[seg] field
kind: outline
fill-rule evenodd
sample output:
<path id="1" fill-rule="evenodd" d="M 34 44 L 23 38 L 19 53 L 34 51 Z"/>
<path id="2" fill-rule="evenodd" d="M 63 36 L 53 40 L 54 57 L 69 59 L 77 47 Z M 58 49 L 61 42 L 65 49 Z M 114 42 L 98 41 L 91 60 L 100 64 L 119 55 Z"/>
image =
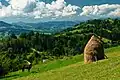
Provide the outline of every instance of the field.
<path id="1" fill-rule="evenodd" d="M 77 55 L 73 57 L 61 59 L 53 61 L 48 62 L 43 64 L 39 64 L 33 67 L 31 71 L 32 72 L 20 72 L 22 71 L 13 72 L 7 75 L 6 78 L 4 78 L 0 79 L 1 80 L 120 80 L 120 50 L 120 46 L 111 48 L 105 50 L 105 53 L 108 57 L 108 59 L 107 59 L 92 63 L 93 64 L 84 64 L 83 61 L 83 55 Z"/>

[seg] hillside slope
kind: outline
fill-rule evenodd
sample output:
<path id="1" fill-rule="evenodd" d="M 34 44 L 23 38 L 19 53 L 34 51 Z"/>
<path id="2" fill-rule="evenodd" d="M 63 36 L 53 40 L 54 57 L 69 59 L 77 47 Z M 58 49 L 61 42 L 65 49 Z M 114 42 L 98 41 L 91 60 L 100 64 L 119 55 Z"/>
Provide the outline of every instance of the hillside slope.
<path id="1" fill-rule="evenodd" d="M 63 65 L 67 67 L 63 67 L 63 66 L 55 68 L 56 67 L 55 65 L 52 69 L 41 72 L 42 71 L 35 73 L 31 73 L 28 75 L 20 76 L 21 74 L 26 74 L 24 73 L 16 74 L 19 75 L 19 77 L 14 78 L 16 80 L 119 80 L 120 78 L 120 53 L 119 49 L 120 51 L 120 46 L 117 47 L 110 48 L 105 50 L 105 53 L 108 57 L 108 59 L 103 60 L 96 62 L 95 62 L 91 64 L 84 64 L 83 62 L 83 58 L 82 60 L 83 56 L 81 55 L 82 56 L 78 56 L 81 58 L 76 57 L 78 58 L 74 58 L 72 59 L 77 59 L 77 60 L 74 65 L 74 62 L 70 64 L 73 64 L 71 65 Z M 35 67 L 37 72 L 37 69 L 41 66 L 39 65 Z M 47 67 L 51 65 L 46 65 L 46 69 L 49 69 L 49 67 Z M 5 78 L 8 80 L 12 79 L 12 78 Z M 67 61 L 69 62 L 72 60 Z M 55 63 L 57 63 L 56 61 Z M 53 65 L 55 64 L 51 64 Z M 51 66 L 52 68 L 53 66 Z M 15 74 L 17 73 L 13 73 Z M 11 73 L 10 75 L 12 75 Z M 4 78 L 3 80 L 5 80 Z"/>
<path id="2" fill-rule="evenodd" d="M 71 36 L 79 34 L 79 35 L 83 36 L 84 34 L 84 36 L 89 34 L 90 33 L 94 33 L 100 36 L 114 41 L 119 40 L 120 29 L 119 24 L 120 26 L 120 20 L 118 19 L 113 19 L 107 18 L 109 19 L 103 19 L 105 20 L 99 19 L 89 20 L 85 22 L 81 22 L 80 24 L 76 24 L 74 27 L 70 28 L 68 28 L 64 30 L 59 33 L 56 33 L 56 36 Z"/>

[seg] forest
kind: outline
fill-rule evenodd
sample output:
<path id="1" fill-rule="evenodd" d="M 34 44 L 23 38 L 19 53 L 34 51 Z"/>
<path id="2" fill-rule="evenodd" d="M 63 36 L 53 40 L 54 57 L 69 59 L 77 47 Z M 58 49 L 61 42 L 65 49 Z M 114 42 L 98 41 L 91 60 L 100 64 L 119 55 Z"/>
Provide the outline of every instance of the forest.
<path id="1" fill-rule="evenodd" d="M 43 59 L 53 60 L 55 59 L 62 58 L 65 56 L 74 56 L 78 54 L 82 54 L 85 46 L 92 34 L 96 34 L 96 35 L 100 36 L 104 43 L 104 48 L 107 48 L 120 45 L 120 20 L 118 19 L 113 19 L 110 18 L 106 19 L 99 19 L 89 20 L 84 22 L 80 22 L 80 24 L 76 24 L 76 25 L 70 28 L 68 28 L 60 32 L 53 34 L 46 34 L 32 31 L 28 33 L 22 33 L 18 36 L 14 34 L 14 33 L 7 37 L 0 39 L 0 76 L 2 76 L 10 72 L 17 71 L 21 69 L 22 64 L 23 60 L 27 60 L 31 62 L 34 65 L 40 63 L 38 62 L 42 62 Z"/>

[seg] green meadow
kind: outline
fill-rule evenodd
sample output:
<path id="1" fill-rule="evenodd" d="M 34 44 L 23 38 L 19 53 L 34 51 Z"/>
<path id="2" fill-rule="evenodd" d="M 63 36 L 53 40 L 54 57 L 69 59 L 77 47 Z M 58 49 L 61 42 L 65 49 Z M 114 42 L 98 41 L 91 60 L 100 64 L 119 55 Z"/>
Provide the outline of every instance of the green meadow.
<path id="1" fill-rule="evenodd" d="M 22 72 L 21 70 L 16 72 L 9 73 L 5 78 L 1 78 L 0 80 L 120 80 L 120 46 L 111 48 L 105 50 L 105 53 L 108 57 L 108 59 L 102 60 L 89 64 L 84 64 L 83 59 L 83 53 L 82 55 L 78 55 L 71 57 L 65 57 L 62 59 L 55 60 L 53 61 L 49 61 L 45 63 L 36 65 L 32 68 L 31 72 L 26 72 L 28 71 Z"/>

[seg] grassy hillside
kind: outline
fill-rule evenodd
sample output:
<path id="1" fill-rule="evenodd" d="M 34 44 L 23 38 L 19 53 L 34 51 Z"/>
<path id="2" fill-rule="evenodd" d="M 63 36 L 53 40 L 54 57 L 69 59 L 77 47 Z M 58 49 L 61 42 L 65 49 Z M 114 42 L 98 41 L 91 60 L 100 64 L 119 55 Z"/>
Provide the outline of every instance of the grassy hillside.
<path id="1" fill-rule="evenodd" d="M 55 69 L 64 67 L 65 66 L 66 66 L 77 63 L 81 61 L 83 61 L 83 55 L 76 55 L 78 56 L 70 57 L 64 57 L 64 59 L 60 59 L 52 61 L 47 61 L 49 62 L 43 63 L 41 65 L 41 63 L 37 65 L 33 66 L 33 67 L 30 73 L 26 71 L 24 72 L 20 71 L 22 70 L 15 72 L 13 72 L 7 75 L 6 78 L 4 78 L 0 79 L 1 80 L 10 80 L 22 77 L 28 76 L 34 74 L 41 73 Z"/>
<path id="2" fill-rule="evenodd" d="M 74 27 L 66 29 L 60 32 L 53 34 L 40 34 L 42 33 L 32 31 L 28 33 L 22 33 L 18 36 L 14 34 L 11 34 L 7 37 L 0 39 L 0 67 L 1 73 L 0 71 L 0 76 L 7 74 L 10 72 L 12 72 L 20 70 L 23 62 L 24 60 L 28 60 L 29 61 L 33 64 L 38 64 L 38 62 L 43 60 L 44 59 L 48 59 L 53 60 L 57 58 L 58 59 L 60 58 L 61 60 L 61 56 L 74 56 L 80 54 L 82 54 L 85 46 L 88 41 L 92 35 L 93 34 L 100 36 L 103 39 L 104 43 L 104 48 L 109 48 L 111 47 L 120 45 L 120 20 L 118 19 L 111 19 L 107 18 L 109 19 L 100 19 L 90 20 L 83 22 L 79 23 L 81 24 L 76 24 Z M 37 52 L 33 50 L 30 49 L 32 48 L 36 50 L 40 52 Z"/>
<path id="3" fill-rule="evenodd" d="M 83 61 L 83 55 L 78 55 L 70 58 L 66 58 L 59 60 L 54 61 L 45 63 L 46 64 L 41 64 L 34 66 L 31 72 L 30 73 L 26 72 L 21 72 L 21 71 L 10 73 L 6 78 L 0 79 L 3 80 L 13 80 L 11 79 L 20 80 L 119 80 L 120 78 L 120 53 L 119 49 L 120 51 L 120 46 L 111 48 L 105 50 L 105 53 L 108 57 L 108 59 L 107 59 L 92 63 L 93 64 L 84 64 Z"/>

